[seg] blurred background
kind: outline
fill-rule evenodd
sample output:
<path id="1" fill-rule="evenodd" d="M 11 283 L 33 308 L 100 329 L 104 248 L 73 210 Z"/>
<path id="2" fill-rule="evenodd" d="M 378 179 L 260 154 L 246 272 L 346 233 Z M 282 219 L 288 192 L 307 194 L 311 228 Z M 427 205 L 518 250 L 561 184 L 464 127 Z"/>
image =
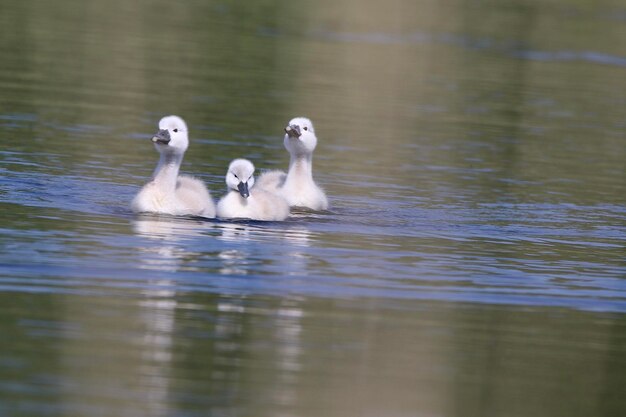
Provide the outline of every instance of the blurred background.
<path id="1" fill-rule="evenodd" d="M 184 1 L 2 0 L 0 14 L 0 416 L 325 416 L 418 417 L 427 416 L 626 416 L 626 250 L 626 5 L 618 0 L 448 0 Z M 283 127 L 294 116 L 311 117 L 318 137 L 313 176 L 326 191 L 332 207 L 325 213 L 299 212 L 281 224 L 132 215 L 128 203 L 152 173 L 159 157 L 149 140 L 162 115 L 181 115 L 190 126 L 190 142 L 182 170 L 205 181 L 216 200 L 225 192 L 225 170 L 233 157 L 251 158 L 259 171 L 287 168 L 288 155 L 282 144 Z"/>

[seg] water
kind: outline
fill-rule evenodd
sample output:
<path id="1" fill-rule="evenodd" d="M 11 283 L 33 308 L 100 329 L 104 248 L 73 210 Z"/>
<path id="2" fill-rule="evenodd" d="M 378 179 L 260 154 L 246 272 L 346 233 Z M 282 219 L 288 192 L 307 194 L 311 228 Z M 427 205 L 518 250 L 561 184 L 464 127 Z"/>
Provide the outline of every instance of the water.
<path id="1" fill-rule="evenodd" d="M 482 2 L 478 1 L 306 2 L 94 2 L 64 0 L 52 3 L 8 0 L 0 6 L 0 171 L 0 416 L 616 416 L 626 414 L 623 388 L 626 383 L 626 192 L 624 6 L 618 2 Z M 296 212 L 287 222 L 232 222 L 131 214 L 127 204 L 154 169 L 158 157 L 149 140 L 161 115 L 183 115 L 191 128 L 191 144 L 182 169 L 204 180 L 216 198 L 223 193 L 225 169 L 232 158 L 246 156 L 261 170 L 287 167 L 281 129 L 292 116 L 312 117 L 319 139 L 314 161 L 315 178 L 327 191 L 332 207 L 325 213 Z"/>

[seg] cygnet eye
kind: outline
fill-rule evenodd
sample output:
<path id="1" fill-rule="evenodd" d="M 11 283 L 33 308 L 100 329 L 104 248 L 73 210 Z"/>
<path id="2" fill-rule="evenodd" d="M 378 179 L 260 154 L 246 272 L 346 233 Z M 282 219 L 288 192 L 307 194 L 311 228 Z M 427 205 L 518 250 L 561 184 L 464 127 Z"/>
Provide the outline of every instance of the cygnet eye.
<path id="1" fill-rule="evenodd" d="M 237 175 L 233 173 L 233 176 L 237 179 L 239 179 Z"/>
<path id="2" fill-rule="evenodd" d="M 305 125 L 304 130 L 308 130 L 308 126 L 307 128 Z"/>
<path id="3" fill-rule="evenodd" d="M 173 132 L 178 132 L 178 130 L 176 127 L 174 130 L 173 128 Z"/>

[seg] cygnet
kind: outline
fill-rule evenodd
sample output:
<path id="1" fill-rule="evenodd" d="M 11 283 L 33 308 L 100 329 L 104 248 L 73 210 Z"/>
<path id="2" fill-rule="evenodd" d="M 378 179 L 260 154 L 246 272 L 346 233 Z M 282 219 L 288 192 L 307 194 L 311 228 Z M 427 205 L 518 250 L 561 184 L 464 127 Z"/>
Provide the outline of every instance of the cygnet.
<path id="1" fill-rule="evenodd" d="M 253 186 L 255 181 L 253 175 L 255 170 L 254 166 L 249 160 L 243 159 L 235 159 L 230 163 L 226 177 L 226 182 L 229 192 L 217 203 L 217 216 L 223 218 L 244 218 L 256 220 L 277 221 L 283 220 L 289 216 L 289 206 L 285 199 L 278 195 Z"/>
<path id="2" fill-rule="evenodd" d="M 211 218 L 215 217 L 216 209 L 210 194 L 202 181 L 192 177 L 179 175 L 179 170 L 185 152 L 188 146 L 188 131 L 186 123 L 179 116 L 164 116 L 159 122 L 159 131 L 152 137 L 152 141 L 160 155 L 160 159 L 151 179 L 139 192 L 132 201 L 131 208 L 134 212 L 144 212 L 161 213 L 175 215 L 193 215 Z"/>
<path id="3" fill-rule="evenodd" d="M 283 196 L 290 206 L 303 207 L 315 210 L 324 210 L 328 208 L 328 201 L 324 191 L 314 182 L 312 174 L 312 156 L 317 143 L 317 140 L 312 122 L 308 118 L 298 117 L 291 120 L 285 128 L 284 145 L 290 154 L 289 170 L 287 174 L 281 171 L 270 171 L 261 175 L 257 182 L 257 186 L 273 193 Z"/>

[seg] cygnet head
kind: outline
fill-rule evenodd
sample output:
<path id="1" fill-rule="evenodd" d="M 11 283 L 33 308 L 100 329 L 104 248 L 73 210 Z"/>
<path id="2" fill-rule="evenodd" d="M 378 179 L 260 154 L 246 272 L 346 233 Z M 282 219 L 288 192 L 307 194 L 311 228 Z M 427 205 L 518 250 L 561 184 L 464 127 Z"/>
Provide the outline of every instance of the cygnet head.
<path id="1" fill-rule="evenodd" d="M 249 190 L 254 184 L 254 178 L 253 176 L 255 169 L 254 165 L 249 160 L 243 159 L 235 159 L 230 163 L 226 177 L 226 182 L 228 189 L 238 191 L 244 199 L 250 196 Z"/>
<path id="2" fill-rule="evenodd" d="M 317 143 L 317 140 L 312 122 L 308 118 L 302 117 L 296 117 L 289 122 L 285 129 L 284 146 L 291 154 L 295 154 L 296 156 L 310 154 L 314 151 Z"/>
<path id="3" fill-rule="evenodd" d="M 173 152 L 184 153 L 188 146 L 188 131 L 187 126 L 183 119 L 177 116 L 171 115 L 162 118 L 159 122 L 159 131 L 151 138 L 156 148 L 160 152 Z"/>

